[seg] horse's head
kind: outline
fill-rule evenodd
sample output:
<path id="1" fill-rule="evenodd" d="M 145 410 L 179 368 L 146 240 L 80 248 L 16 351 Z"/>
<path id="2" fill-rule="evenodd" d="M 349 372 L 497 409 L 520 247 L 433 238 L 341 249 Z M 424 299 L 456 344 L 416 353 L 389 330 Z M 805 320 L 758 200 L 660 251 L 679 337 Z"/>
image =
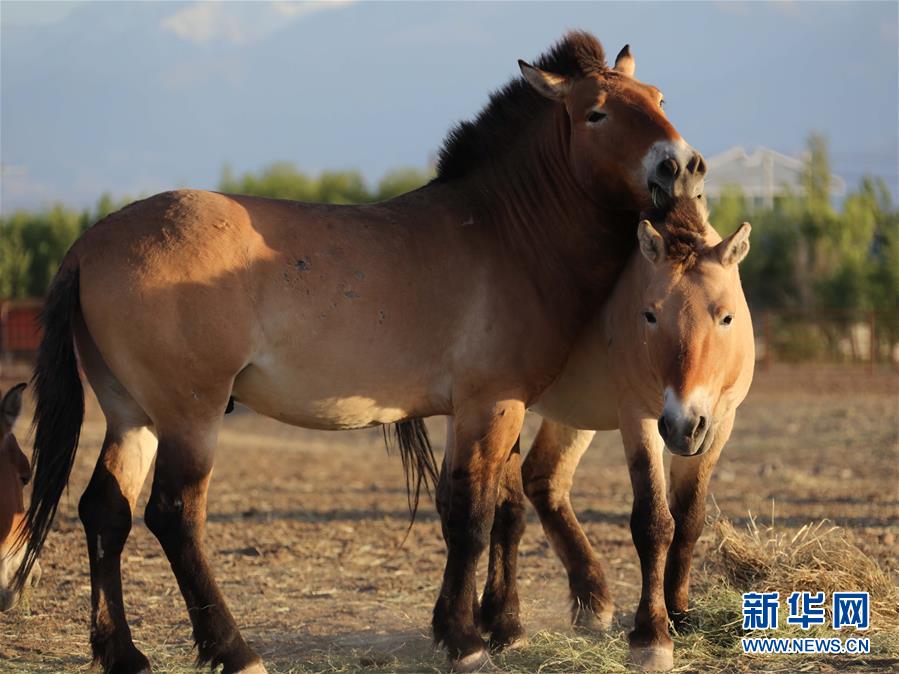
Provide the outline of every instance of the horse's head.
<path id="1" fill-rule="evenodd" d="M 642 220 L 638 229 L 642 285 L 640 303 L 633 307 L 633 320 L 640 322 L 637 334 L 643 336 L 651 372 L 647 384 L 655 388 L 650 394 L 660 402 L 659 432 L 669 450 L 676 455 L 700 455 L 711 447 L 719 420 L 736 407 L 748 389 L 747 370 L 750 375 L 754 358 L 751 321 L 739 277 L 738 265 L 749 251 L 750 224 L 746 223 L 723 241 L 706 223 L 704 209 L 694 200 L 678 200 L 657 228 L 648 220 Z"/>
<path id="2" fill-rule="evenodd" d="M 15 606 L 19 598 L 17 593 L 12 589 L 14 575 L 22 560 L 25 550 L 24 546 L 16 546 L 19 527 L 24 515 L 24 506 L 23 487 L 29 481 L 31 473 L 28 460 L 20 448 L 12 430 L 21 409 L 21 397 L 25 383 L 15 386 L 7 392 L 0 402 L 0 611 L 5 611 Z M 33 586 L 40 577 L 40 567 L 36 563 L 30 581 Z"/>
<path id="3" fill-rule="evenodd" d="M 706 167 L 703 157 L 687 144 L 669 121 L 663 109 L 663 94 L 656 87 L 640 82 L 634 77 L 635 63 L 627 45 L 619 53 L 613 68 L 608 68 L 599 58 L 594 66 L 584 70 L 581 63 L 582 76 L 567 76 L 538 68 L 523 61 L 518 61 L 524 78 L 541 95 L 564 104 L 568 119 L 568 156 L 574 176 L 586 192 L 622 209 L 643 209 L 653 205 L 658 207 L 677 196 L 693 197 L 701 194 Z M 580 39 L 575 33 L 569 40 Z"/>

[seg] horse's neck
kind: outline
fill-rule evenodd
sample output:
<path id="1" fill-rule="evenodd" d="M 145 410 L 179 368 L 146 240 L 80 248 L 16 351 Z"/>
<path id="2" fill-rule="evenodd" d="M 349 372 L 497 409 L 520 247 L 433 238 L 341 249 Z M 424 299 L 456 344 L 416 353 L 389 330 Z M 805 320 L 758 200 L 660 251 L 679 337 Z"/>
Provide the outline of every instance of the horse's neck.
<path id="1" fill-rule="evenodd" d="M 567 114 L 561 106 L 552 106 L 533 124 L 532 131 L 504 155 L 460 181 L 475 210 L 474 218 L 492 229 L 504 249 L 510 252 L 541 294 L 556 303 L 562 295 L 573 298 L 588 312 L 595 312 L 595 305 L 605 299 L 635 243 L 636 212 L 619 212 L 603 208 L 587 195 L 572 172 L 567 142 L 569 134 Z"/>

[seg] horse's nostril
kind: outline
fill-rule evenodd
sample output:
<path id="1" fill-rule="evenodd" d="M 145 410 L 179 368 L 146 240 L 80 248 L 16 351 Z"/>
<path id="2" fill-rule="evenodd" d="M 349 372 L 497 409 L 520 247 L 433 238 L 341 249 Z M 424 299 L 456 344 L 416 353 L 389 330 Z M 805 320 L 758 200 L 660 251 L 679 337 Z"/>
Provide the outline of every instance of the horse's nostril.
<path id="1" fill-rule="evenodd" d="M 658 169 L 660 176 L 671 179 L 675 178 L 679 172 L 679 167 L 677 161 L 673 158 L 670 157 L 660 162 Z"/>
<path id="2" fill-rule="evenodd" d="M 697 421 L 696 425 L 693 432 L 693 437 L 705 430 L 707 422 L 706 417 L 700 416 Z"/>
<path id="3" fill-rule="evenodd" d="M 695 175 L 704 175 L 706 172 L 706 165 L 704 159 L 700 153 L 696 152 L 692 156 L 686 167 L 688 172 Z"/>
<path id="4" fill-rule="evenodd" d="M 658 427 L 659 433 L 663 440 L 667 441 L 668 437 L 668 427 L 666 419 L 663 415 L 658 421 Z"/>

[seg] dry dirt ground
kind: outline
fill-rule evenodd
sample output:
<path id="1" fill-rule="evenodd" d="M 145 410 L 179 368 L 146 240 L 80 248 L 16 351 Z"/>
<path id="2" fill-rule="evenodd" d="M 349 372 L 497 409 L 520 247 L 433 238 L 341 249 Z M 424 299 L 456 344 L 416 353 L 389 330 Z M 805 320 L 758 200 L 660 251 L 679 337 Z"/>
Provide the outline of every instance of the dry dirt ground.
<path id="1" fill-rule="evenodd" d="M 226 419 L 209 500 L 208 548 L 221 585 L 249 643 L 262 655 L 271 672 L 388 670 L 417 671 L 444 667 L 444 659 L 431 648 L 427 628 L 444 561 L 444 548 L 432 502 L 423 502 L 418 520 L 402 547 L 409 519 L 399 458 L 385 454 L 380 430 L 334 433 L 300 430 L 240 410 Z M 889 370 L 870 377 L 864 370 L 836 370 L 781 367 L 759 374 L 738 416 L 737 427 L 713 478 L 710 512 L 716 508 L 739 525 L 752 513 L 767 523 L 773 508 L 778 525 L 788 531 L 824 517 L 845 528 L 845 534 L 897 579 L 899 522 L 899 375 Z M 0 616 L 0 672 L 86 671 L 88 667 L 89 581 L 86 551 L 75 507 L 95 462 L 104 427 L 97 407 L 90 405 L 71 481 L 43 555 L 44 578 L 24 607 Z M 631 623 L 639 592 L 639 567 L 628 528 L 631 492 L 618 433 L 605 433 L 598 436 L 579 467 L 573 500 L 588 535 L 605 561 L 618 609 L 618 642 Z M 173 576 L 157 542 L 138 516 L 123 558 L 125 599 L 136 644 L 149 655 L 158 671 L 189 671 L 194 657 L 187 614 Z M 569 635 L 567 585 L 561 566 L 548 546 L 532 511 L 522 545 L 520 577 L 524 621 L 537 650 L 541 634 Z M 892 669 L 896 659 L 853 660 L 848 657 L 829 666 Z M 504 661 L 507 668 L 532 669 L 541 664 L 525 651 Z M 16 428 L 27 454 L 30 405 Z M 710 539 L 705 535 L 698 549 L 697 574 L 710 553 Z M 751 657 L 718 664 L 738 670 L 752 667 Z M 443 420 L 434 420 L 430 431 L 442 450 Z M 533 436 L 539 418 L 529 417 L 525 443 Z M 546 669 L 579 669 L 576 659 Z M 149 491 L 149 481 L 140 502 L 141 514 Z"/>

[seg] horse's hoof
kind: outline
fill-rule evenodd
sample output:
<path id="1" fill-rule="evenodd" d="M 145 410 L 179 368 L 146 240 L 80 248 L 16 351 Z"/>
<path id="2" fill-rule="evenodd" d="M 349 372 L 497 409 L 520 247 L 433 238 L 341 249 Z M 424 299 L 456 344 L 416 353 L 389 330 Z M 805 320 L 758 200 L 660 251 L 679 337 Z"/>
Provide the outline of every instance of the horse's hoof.
<path id="1" fill-rule="evenodd" d="M 649 646 L 631 647 L 630 652 L 631 659 L 635 665 L 644 671 L 667 671 L 673 668 L 674 664 L 673 651 L 673 645 L 668 646 L 664 645 L 651 645 Z"/>
<path id="2" fill-rule="evenodd" d="M 607 632 L 611 627 L 614 614 L 614 610 L 610 608 L 599 613 L 586 609 L 579 610 L 576 615 L 573 622 L 575 630 L 589 632 Z"/>
<path id="3" fill-rule="evenodd" d="M 515 634 L 499 637 L 491 636 L 489 644 L 490 650 L 496 653 L 522 649 L 528 645 L 528 640 L 526 635 L 523 631 Z"/>
<path id="4" fill-rule="evenodd" d="M 492 630 L 489 640 L 489 648 L 491 652 L 499 652 L 523 648 L 527 645 L 527 638 L 524 629 L 516 619 L 507 624 L 498 626 Z"/>
<path id="5" fill-rule="evenodd" d="M 520 635 L 501 646 L 500 651 L 509 651 L 522 649 L 528 647 L 528 639 L 525 633 Z"/>
<path id="6" fill-rule="evenodd" d="M 452 672 L 479 672 L 492 670 L 493 666 L 487 650 L 484 649 L 451 661 L 450 662 Z"/>

